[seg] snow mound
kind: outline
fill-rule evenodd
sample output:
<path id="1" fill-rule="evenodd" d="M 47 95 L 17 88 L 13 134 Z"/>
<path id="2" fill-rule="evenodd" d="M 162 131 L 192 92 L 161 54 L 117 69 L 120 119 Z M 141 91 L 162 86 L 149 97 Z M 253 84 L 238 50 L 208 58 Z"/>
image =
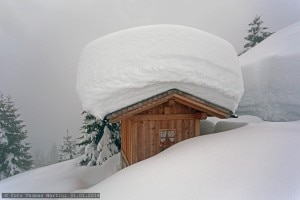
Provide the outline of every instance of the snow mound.
<path id="1" fill-rule="evenodd" d="M 254 115 L 269 121 L 285 121 L 300 120 L 300 64 L 300 22 L 298 22 L 285 28 L 275 33 L 255 47 L 239 57 L 240 63 L 241 63 L 244 81 L 245 92 L 238 109 L 237 113 L 240 114 Z"/>
<path id="2" fill-rule="evenodd" d="M 175 25 L 153 25 L 129 29 L 111 34 L 95 40 L 85 47 L 81 55 L 79 63 L 77 81 L 77 91 L 84 110 L 88 111 L 101 119 L 107 114 L 150 97 L 174 88 L 178 89 L 230 110 L 235 111 L 243 93 L 243 83 L 240 66 L 234 48 L 226 41 L 210 34 L 193 28 Z"/>
<path id="3" fill-rule="evenodd" d="M 220 119 L 216 117 L 209 117 L 205 120 L 200 120 L 200 123 L 201 135 L 205 135 L 215 133 L 232 130 L 235 129 L 242 127 L 250 123 L 260 123 L 264 121 L 258 117 L 254 116 L 246 115 L 242 115 L 244 116 L 239 116 L 238 118 Z"/>
<path id="4" fill-rule="evenodd" d="M 243 127 L 244 126 L 248 125 L 248 123 L 246 122 L 236 122 L 224 121 L 220 121 L 218 122 L 217 122 L 215 126 L 214 133 L 222 132 L 232 130 Z"/>
<path id="5" fill-rule="evenodd" d="M 83 192 L 97 192 L 101 191 L 101 198 L 107 200 L 120 199 L 129 200 L 160 200 L 173 199 L 171 200 L 194 199 L 201 199 L 205 200 L 220 199 L 226 199 L 237 200 L 246 199 L 265 200 L 270 199 L 275 200 L 300 199 L 300 121 L 294 122 L 265 122 L 247 125 L 241 128 L 221 133 L 212 134 L 193 138 L 179 143 L 173 146 L 153 157 L 137 163 L 122 170 Z"/>
<path id="6" fill-rule="evenodd" d="M 214 133 L 215 125 L 216 124 L 208 120 L 200 120 L 200 131 L 201 135 L 205 135 Z"/>
<path id="7" fill-rule="evenodd" d="M 108 159 L 103 165 L 90 167 L 77 165 L 82 158 L 82 156 L 78 158 L 39 168 L 24 172 L 0 181 L 0 192 L 16 192 L 18 193 L 23 192 L 29 193 L 54 192 L 60 192 L 64 193 L 84 189 L 90 187 L 98 183 L 106 178 L 120 169 L 121 163 L 120 154 L 116 154 Z"/>

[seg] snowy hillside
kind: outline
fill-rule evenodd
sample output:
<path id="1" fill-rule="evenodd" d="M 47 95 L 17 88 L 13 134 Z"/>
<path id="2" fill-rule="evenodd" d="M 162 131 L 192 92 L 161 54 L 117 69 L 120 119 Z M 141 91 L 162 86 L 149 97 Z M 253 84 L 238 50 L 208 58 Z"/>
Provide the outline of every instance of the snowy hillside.
<path id="1" fill-rule="evenodd" d="M 70 192 L 83 189 L 88 188 L 98 183 L 107 177 L 119 170 L 120 166 L 120 154 L 116 154 L 107 161 L 107 162 L 100 166 L 89 167 L 83 166 L 82 167 L 78 164 L 82 158 L 82 156 L 72 160 L 62 162 L 48 166 L 31 170 L 8 178 L 0 181 L 0 192 L 33 192 L 31 193 L 40 192 Z"/>
<path id="2" fill-rule="evenodd" d="M 241 71 L 235 51 L 231 44 L 222 39 L 200 30 L 188 27 L 173 25 L 152 25 L 148 26 L 133 28 L 108 35 L 92 42 L 83 50 L 79 64 L 77 82 L 77 91 L 84 110 L 88 111 L 100 118 L 102 118 L 109 113 L 137 102 L 174 88 L 178 89 L 230 110 L 235 111 L 243 93 L 243 83 Z"/>
<path id="3" fill-rule="evenodd" d="M 241 63 L 244 80 L 245 93 L 239 105 L 237 113 L 240 114 L 255 115 L 267 121 L 285 121 L 300 120 L 300 34 L 300 21 L 287 27 L 275 33 L 255 47 L 239 57 Z"/>

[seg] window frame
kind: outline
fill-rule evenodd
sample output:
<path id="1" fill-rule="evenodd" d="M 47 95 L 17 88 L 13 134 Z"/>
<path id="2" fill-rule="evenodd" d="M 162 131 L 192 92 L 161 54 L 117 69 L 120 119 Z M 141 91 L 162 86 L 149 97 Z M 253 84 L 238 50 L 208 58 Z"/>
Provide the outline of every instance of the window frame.
<path id="1" fill-rule="evenodd" d="M 159 135 L 158 140 L 160 151 L 162 151 L 166 149 L 175 144 L 176 138 L 176 129 L 159 129 L 158 135 L 158 137 Z M 166 134 L 164 143 L 166 144 L 162 144 L 161 140 L 162 136 L 161 138 L 161 132 L 163 131 L 167 131 L 166 133 Z M 173 131 L 173 137 L 169 137 L 169 133 L 168 131 Z M 170 138 L 173 138 L 173 141 L 170 140 Z"/>

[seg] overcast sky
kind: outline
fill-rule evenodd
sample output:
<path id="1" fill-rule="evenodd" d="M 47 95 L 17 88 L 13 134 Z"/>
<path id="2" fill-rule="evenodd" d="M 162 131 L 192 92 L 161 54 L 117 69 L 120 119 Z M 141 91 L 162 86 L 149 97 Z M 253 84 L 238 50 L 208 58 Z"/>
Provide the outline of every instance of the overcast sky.
<path id="1" fill-rule="evenodd" d="M 76 76 L 77 64 L 81 51 L 86 44 L 99 37 L 120 30 L 132 27 L 151 24 L 176 24 L 189 26 L 201 29 L 228 40 L 239 53 L 242 49 L 249 22 L 257 15 L 261 15 L 265 26 L 269 27 L 271 31 L 276 31 L 300 20 L 300 0 L 294 0 L 150 0 L 39 0 L 0 0 L 0 91 L 7 95 L 11 95 L 16 104 L 27 127 L 30 142 L 33 147 L 48 151 L 54 140 L 58 144 L 68 128 L 74 137 L 78 137 L 82 119 L 81 115 L 82 110 L 76 94 Z"/>

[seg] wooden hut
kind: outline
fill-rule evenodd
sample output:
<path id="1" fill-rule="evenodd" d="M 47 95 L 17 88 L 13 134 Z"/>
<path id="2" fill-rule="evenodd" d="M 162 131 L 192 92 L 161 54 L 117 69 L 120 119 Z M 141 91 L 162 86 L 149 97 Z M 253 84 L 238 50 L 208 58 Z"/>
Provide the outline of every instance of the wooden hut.
<path id="1" fill-rule="evenodd" d="M 123 166 L 127 166 L 155 155 L 176 143 L 193 137 L 201 135 L 200 128 L 200 120 L 205 119 L 209 116 L 214 116 L 220 118 L 227 118 L 233 115 L 231 111 L 205 101 L 204 100 L 176 89 L 173 89 L 144 100 L 114 112 L 107 115 L 107 119 L 111 122 L 121 122 L 121 149 L 123 162 Z"/>

